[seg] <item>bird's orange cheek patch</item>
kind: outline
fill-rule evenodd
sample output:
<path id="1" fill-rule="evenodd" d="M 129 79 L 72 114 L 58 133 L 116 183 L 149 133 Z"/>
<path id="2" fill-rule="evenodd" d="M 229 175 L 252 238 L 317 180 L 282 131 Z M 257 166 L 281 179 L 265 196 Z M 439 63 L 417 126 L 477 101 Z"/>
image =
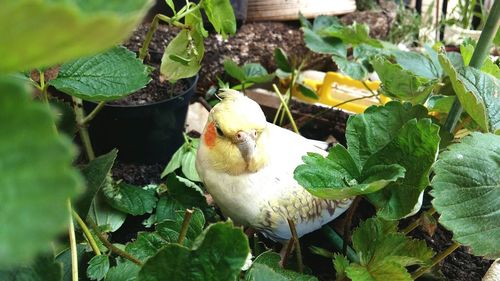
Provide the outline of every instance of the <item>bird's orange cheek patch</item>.
<path id="1" fill-rule="evenodd" d="M 207 129 L 204 135 L 204 141 L 206 145 L 210 148 L 213 148 L 215 145 L 217 135 L 216 134 L 216 130 L 215 125 L 213 122 L 208 124 Z"/>

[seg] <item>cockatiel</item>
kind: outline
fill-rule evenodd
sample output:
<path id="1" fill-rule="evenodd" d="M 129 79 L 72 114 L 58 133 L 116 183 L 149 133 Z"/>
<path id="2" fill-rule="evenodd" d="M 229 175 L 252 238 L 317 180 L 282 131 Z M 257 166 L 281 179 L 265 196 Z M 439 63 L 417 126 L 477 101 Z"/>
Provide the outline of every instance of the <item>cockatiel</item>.
<path id="1" fill-rule="evenodd" d="M 314 146 L 312 142 L 290 131 L 267 122 L 259 105 L 239 92 L 232 90 L 227 90 L 221 94 L 222 100 L 210 112 L 200 143 L 196 160 L 196 169 L 210 194 L 225 216 L 229 217 L 237 224 L 253 227 L 275 241 L 285 242 L 291 238 L 291 234 L 287 219 L 293 220 L 299 237 L 315 230 L 337 217 L 349 207 L 351 200 L 336 201 L 320 199 L 313 196 L 297 183 L 293 176 L 293 172 L 298 165 L 303 163 L 301 158 L 309 152 L 316 152 L 325 156 L 326 152 Z"/>

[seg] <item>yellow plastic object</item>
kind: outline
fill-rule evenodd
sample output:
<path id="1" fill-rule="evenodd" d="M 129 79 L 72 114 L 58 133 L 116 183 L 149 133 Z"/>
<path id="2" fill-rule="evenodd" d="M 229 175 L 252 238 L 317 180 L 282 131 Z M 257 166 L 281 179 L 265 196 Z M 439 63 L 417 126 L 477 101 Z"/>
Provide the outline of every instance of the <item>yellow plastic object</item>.
<path id="1" fill-rule="evenodd" d="M 312 79 L 304 78 L 303 83 L 312 89 L 315 90 L 318 95 L 319 99 L 315 99 L 304 96 L 298 89 L 294 89 L 292 93 L 294 96 L 302 100 L 313 103 L 321 103 L 330 106 L 335 106 L 344 110 L 356 113 L 362 113 L 368 107 L 372 105 L 381 105 L 387 103 L 391 99 L 385 96 L 381 95 L 377 97 L 368 97 L 373 94 L 365 87 L 362 82 L 336 72 L 327 72 L 324 77 L 323 81 Z M 380 81 L 365 81 L 366 84 L 371 91 L 375 92 L 380 88 Z M 360 99 L 349 102 L 345 101 L 359 98 Z M 366 98 L 361 98 L 365 96 Z"/>

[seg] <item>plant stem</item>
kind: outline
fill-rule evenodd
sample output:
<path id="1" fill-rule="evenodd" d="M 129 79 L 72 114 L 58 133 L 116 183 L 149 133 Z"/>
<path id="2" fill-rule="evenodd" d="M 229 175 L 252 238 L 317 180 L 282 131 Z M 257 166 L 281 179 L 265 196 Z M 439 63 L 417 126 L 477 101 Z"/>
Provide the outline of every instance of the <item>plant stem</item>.
<path id="1" fill-rule="evenodd" d="M 350 235 L 350 230 L 352 222 L 352 218 L 359 203 L 361 199 L 361 197 L 360 196 L 356 196 L 347 212 L 343 228 L 344 233 L 342 234 L 344 235 L 343 240 L 343 244 L 342 251 L 343 255 L 346 255 L 347 253 L 348 242 Z"/>
<path id="2" fill-rule="evenodd" d="M 421 224 L 421 220 L 422 216 L 421 216 L 405 228 L 404 228 L 402 232 L 406 235 L 408 234 Z M 423 213 L 427 213 L 427 215 L 432 216 L 436 211 L 433 207 Z M 426 214 L 421 214 L 424 215 Z"/>
<path id="3" fill-rule="evenodd" d="M 85 223 L 81 218 L 76 211 L 72 210 L 72 213 L 77 222 L 82 229 L 84 234 L 92 249 L 96 255 L 100 255 L 102 254 L 94 238 L 89 229 Z"/>
<path id="4" fill-rule="evenodd" d="M 72 217 L 72 208 L 70 199 L 68 197 L 67 201 L 67 205 L 69 217 L 69 237 L 70 243 L 71 261 L 72 277 L 72 281 L 78 281 L 78 260 L 77 249 L 75 233 L 74 225 Z"/>
<path id="5" fill-rule="evenodd" d="M 280 100 L 287 115 L 290 120 L 291 123 L 294 131 L 298 134 L 300 134 L 298 129 L 296 125 L 292 115 L 289 109 L 280 92 L 276 85 L 277 84 L 273 84 L 273 88 L 275 92 Z"/>
<path id="6" fill-rule="evenodd" d="M 177 243 L 182 245 L 183 242 L 186 236 L 191 219 L 194 211 L 191 209 L 186 209 L 185 214 L 184 212 L 184 217 L 183 221 L 179 235 Z"/>
<path id="7" fill-rule="evenodd" d="M 72 97 L 73 103 L 73 107 L 75 114 L 76 122 L 79 130 L 79 134 L 83 144 L 89 161 L 95 159 L 95 154 L 93 150 L 90 137 L 87 128 L 86 124 L 82 121 L 85 119 L 85 114 L 83 108 L 82 100 L 80 98 Z"/>
<path id="8" fill-rule="evenodd" d="M 295 244 L 296 248 L 296 260 L 297 258 L 298 271 L 301 273 L 303 273 L 304 267 L 302 257 L 300 244 L 295 225 L 293 221 L 294 220 L 288 219 L 289 228 L 290 228 L 292 236 L 292 238 Z"/>
<path id="9" fill-rule="evenodd" d="M 104 101 L 100 101 L 97 106 L 92 110 L 90 114 L 89 114 L 81 121 L 83 125 L 87 125 L 90 121 L 94 119 L 97 114 L 104 106 L 106 102 Z"/>
<path id="10" fill-rule="evenodd" d="M 144 265 L 143 264 L 140 260 L 126 252 L 116 247 L 111 243 L 103 236 L 95 222 L 91 219 L 89 217 L 88 221 L 91 227 L 94 231 L 98 237 L 101 242 L 112 252 L 124 258 L 129 260 L 134 263 L 140 266 Z"/>
<path id="11" fill-rule="evenodd" d="M 330 227 L 326 225 L 324 225 L 321 229 L 321 230 L 333 245 L 340 252 L 343 246 L 343 238 Z M 348 247 L 347 250 L 346 257 L 352 262 L 357 263 L 361 262 L 355 251 L 350 247 Z"/>
<path id="12" fill-rule="evenodd" d="M 489 52 L 492 41 L 497 32 L 500 25 L 500 1 L 495 1 L 488 17 L 484 28 L 482 32 L 469 64 L 470 67 L 480 69 Z M 444 129 L 453 134 L 457 123 L 463 110 L 463 109 L 458 98 L 455 96 L 454 102 L 446 120 L 444 125 Z"/>
<path id="13" fill-rule="evenodd" d="M 412 279 L 414 280 L 421 276 L 422 275 L 441 261 L 454 251 L 460 246 L 460 244 L 456 242 L 452 242 L 454 243 L 444 251 L 442 252 L 438 255 L 434 257 L 432 261 L 430 266 L 426 267 L 421 267 L 411 275 Z"/>

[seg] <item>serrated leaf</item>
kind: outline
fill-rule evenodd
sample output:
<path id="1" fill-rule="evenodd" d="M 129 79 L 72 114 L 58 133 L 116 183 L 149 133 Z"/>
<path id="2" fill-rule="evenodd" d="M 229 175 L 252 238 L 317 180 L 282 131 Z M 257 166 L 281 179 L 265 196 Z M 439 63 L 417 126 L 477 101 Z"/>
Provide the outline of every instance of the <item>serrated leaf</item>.
<path id="1" fill-rule="evenodd" d="M 72 165 L 76 151 L 67 138 L 54 132 L 54 122 L 52 113 L 46 105 L 35 102 L 27 91 L 27 85 L 20 80 L 7 76 L 0 76 L 0 145 L 0 215 L 0 267 L 11 266 L 21 263 L 28 263 L 39 252 L 49 250 L 51 241 L 66 228 L 68 215 L 67 202 L 68 198 L 73 199 L 82 191 L 83 181 L 77 170 Z"/>
<path id="2" fill-rule="evenodd" d="M 314 99 L 319 99 L 319 98 L 315 91 L 310 88 L 307 86 L 299 83 L 298 86 L 299 89 L 302 94 L 306 97 Z"/>
<path id="3" fill-rule="evenodd" d="M 160 69 L 161 74 L 169 81 L 175 81 L 184 78 L 188 78 L 197 74 L 201 66 L 201 61 L 204 55 L 203 34 L 197 29 L 188 30 L 184 29 L 177 34 L 175 38 L 171 40 L 166 48 L 162 58 Z M 176 61 L 171 59 L 171 56 L 181 57 L 189 61 L 187 64 Z"/>
<path id="4" fill-rule="evenodd" d="M 263 253 L 256 258 L 253 263 L 252 268 L 257 265 L 264 265 L 268 267 L 280 275 L 286 280 L 295 281 L 315 281 L 319 280 L 316 277 L 304 274 L 299 273 L 294 271 L 283 269 L 279 264 L 280 258 L 279 254 L 269 251 Z"/>
<path id="5" fill-rule="evenodd" d="M 431 59 L 423 54 L 421 54 L 414 52 L 404 51 L 398 50 L 394 50 L 390 53 L 395 57 L 397 63 L 404 69 L 413 73 L 418 76 L 426 78 L 430 80 L 440 78 L 442 74 L 442 70 L 440 66 L 433 63 Z"/>
<path id="6" fill-rule="evenodd" d="M 176 211 L 176 215 L 174 219 L 167 219 L 160 223 L 156 227 L 156 233 L 166 241 L 170 243 L 175 243 L 177 242 L 184 218 L 185 211 Z M 198 209 L 194 209 L 191 220 L 189 224 L 185 239 L 183 245 L 187 246 L 191 246 L 193 242 L 201 233 L 205 224 L 205 219 L 203 213 Z"/>
<path id="7" fill-rule="evenodd" d="M 191 207 L 185 207 L 178 201 L 173 198 L 167 194 L 168 195 L 162 195 L 159 199 L 157 203 L 155 213 L 151 215 L 147 222 L 149 226 L 150 225 L 161 222 L 167 219 L 175 219 L 176 215 L 176 211 L 180 210 L 184 210 Z"/>
<path id="8" fill-rule="evenodd" d="M 110 266 L 109 257 L 106 255 L 96 255 L 89 261 L 87 270 L 86 272 L 88 277 L 93 280 L 99 280 L 97 281 L 104 279 L 108 271 Z"/>
<path id="9" fill-rule="evenodd" d="M 395 263 L 385 263 L 382 265 L 376 265 L 369 268 L 361 266 L 356 264 L 351 266 L 346 269 L 346 274 L 351 280 L 368 281 L 383 281 L 387 280 L 396 281 L 409 281 L 413 280 L 410 275 L 403 266 L 399 265 Z"/>
<path id="10" fill-rule="evenodd" d="M 345 44 L 351 44 L 355 46 L 361 44 L 367 44 L 379 48 L 383 47 L 380 41 L 372 38 L 369 35 L 369 27 L 364 24 L 360 24 L 355 22 L 351 26 L 333 25 L 327 28 L 322 29 L 319 34 L 323 36 L 329 36 L 341 39 Z"/>
<path id="11" fill-rule="evenodd" d="M 158 233 L 154 232 L 150 233 L 151 232 L 139 232 L 135 241 L 131 242 L 126 245 L 125 251 L 143 262 L 149 258 L 157 253 L 159 249 L 167 243 Z"/>
<path id="12" fill-rule="evenodd" d="M 137 279 L 136 277 L 140 269 L 141 268 L 137 265 L 131 262 L 126 261 L 128 262 L 123 262 L 119 263 L 115 266 L 110 268 L 106 276 L 105 281 L 134 281 Z"/>
<path id="13" fill-rule="evenodd" d="M 384 94 L 390 97 L 399 99 L 399 100 L 412 102 L 414 104 L 423 103 L 429 95 L 433 89 L 434 83 L 428 79 L 414 74 L 413 72 L 404 69 L 398 64 L 394 64 L 385 58 L 383 57 L 376 57 L 371 60 L 374 69 L 382 82 L 382 90 Z"/>
<path id="14" fill-rule="evenodd" d="M 191 249 L 185 247 L 177 244 L 170 244 L 164 247 L 154 256 L 147 260 L 138 275 L 137 281 L 185 281 L 183 280 L 202 281 L 235 280 L 245 262 L 250 251 L 247 238 L 240 228 L 234 228 L 231 223 L 217 223 L 209 226 L 196 240 Z"/>
<path id="15" fill-rule="evenodd" d="M 87 188 L 83 196 L 81 196 L 75 205 L 77 212 L 81 214 L 86 215 L 89 211 L 89 209 L 93 199 L 101 187 L 104 183 L 112 167 L 117 156 L 118 150 L 114 149 L 106 154 L 100 156 L 91 161 L 91 162 L 82 168 L 82 174 L 85 179 Z"/>
<path id="16" fill-rule="evenodd" d="M 173 174 L 169 174 L 166 179 L 166 183 L 169 195 L 180 203 L 188 208 L 192 208 L 195 207 L 204 210 L 209 207 L 208 205 L 201 189 L 194 183 L 181 177 L 177 176 Z"/>
<path id="17" fill-rule="evenodd" d="M 86 57 L 61 65 L 57 78 L 49 81 L 49 84 L 61 91 L 70 95 L 78 97 L 84 100 L 95 101 L 107 101 L 121 98 L 142 88 L 150 81 L 149 74 L 149 69 L 138 59 L 134 53 L 123 47 L 114 47 L 107 51 L 90 57 Z"/>
<path id="18" fill-rule="evenodd" d="M 102 188 L 107 202 L 114 208 L 120 211 L 133 215 L 142 215 L 146 213 L 151 213 L 156 205 L 157 200 L 158 200 L 155 194 L 155 190 L 148 190 L 122 182 L 118 184 L 113 184 Z"/>
<path id="19" fill-rule="evenodd" d="M 460 143 L 449 146 L 447 151 L 443 152 L 433 168 L 435 175 L 431 184 L 433 188 L 431 193 L 434 198 L 433 205 L 440 215 L 439 222 L 453 232 L 453 240 L 472 248 L 475 255 L 487 256 L 493 258 L 500 256 L 500 243 L 498 237 L 500 237 L 500 200 L 500 172 L 500 135 L 473 133 L 462 139 Z"/>
<path id="20" fill-rule="evenodd" d="M 347 268 L 348 268 L 350 263 L 348 259 L 344 256 L 339 254 L 336 254 L 333 259 L 333 262 L 336 274 L 336 280 L 344 280 L 346 277 L 345 272 Z"/>
<path id="21" fill-rule="evenodd" d="M 335 26 L 339 26 L 341 28 L 342 24 L 338 18 L 334 16 L 321 15 L 316 17 L 315 17 L 312 28 L 313 31 L 317 32 L 322 30 L 328 27 Z"/>
<path id="22" fill-rule="evenodd" d="M 345 58 L 347 51 L 346 47 L 341 39 L 330 37 L 323 37 L 319 35 L 313 31 L 307 28 L 303 28 L 304 36 L 304 41 L 307 48 L 314 52 L 324 54 L 328 54 L 340 56 Z"/>
<path id="23" fill-rule="evenodd" d="M 0 73 L 27 70 L 39 67 L 54 65 L 80 57 L 94 54 L 120 43 L 128 37 L 152 5 L 153 1 L 132 0 L 112 2 L 104 0 L 89 1 L 81 0 L 70 1 L 26 0 L 18 1 L 3 1 L 0 11 L 1 26 L 11 26 L 0 30 Z"/>
<path id="24" fill-rule="evenodd" d="M 53 260 L 52 256 L 48 257 L 42 256 L 44 257 L 38 257 L 31 265 L 18 267 L 9 270 L 5 269 L 0 269 L 0 280 L 5 281 L 62 281 L 62 264 Z"/>
<path id="25" fill-rule="evenodd" d="M 336 63 L 342 73 L 356 80 L 365 80 L 368 74 L 368 71 L 362 64 L 355 61 L 351 61 L 344 57 L 334 56 L 332 56 L 333 61 Z"/>
<path id="26" fill-rule="evenodd" d="M 281 275 L 275 271 L 270 267 L 263 264 L 254 264 L 247 272 L 245 276 L 245 281 L 289 281 L 291 280 Z"/>
<path id="27" fill-rule="evenodd" d="M 250 63 L 243 65 L 243 67 L 242 68 L 245 74 L 245 79 L 247 82 L 260 83 L 264 83 L 270 81 L 274 78 L 274 74 L 268 74 L 267 70 L 260 64 L 258 63 Z"/>
<path id="28" fill-rule="evenodd" d="M 292 68 L 291 66 L 287 55 L 283 49 L 278 47 L 274 51 L 274 59 L 279 70 L 280 69 L 286 72 L 292 72 Z"/>
<path id="29" fill-rule="evenodd" d="M 500 130 L 500 84 L 499 80 L 476 69 L 467 66 L 457 70 L 453 67 L 448 59 L 443 54 L 439 54 L 439 59 L 445 72 L 448 74 L 454 90 L 463 108 L 482 129 L 487 132 L 491 131 L 495 133 Z"/>
<path id="30" fill-rule="evenodd" d="M 202 6 L 210 22 L 213 26 L 216 32 L 220 34 L 225 38 L 229 35 L 232 35 L 236 33 L 236 21 L 232 6 L 229 0 L 206 0 L 202 2 Z"/>

